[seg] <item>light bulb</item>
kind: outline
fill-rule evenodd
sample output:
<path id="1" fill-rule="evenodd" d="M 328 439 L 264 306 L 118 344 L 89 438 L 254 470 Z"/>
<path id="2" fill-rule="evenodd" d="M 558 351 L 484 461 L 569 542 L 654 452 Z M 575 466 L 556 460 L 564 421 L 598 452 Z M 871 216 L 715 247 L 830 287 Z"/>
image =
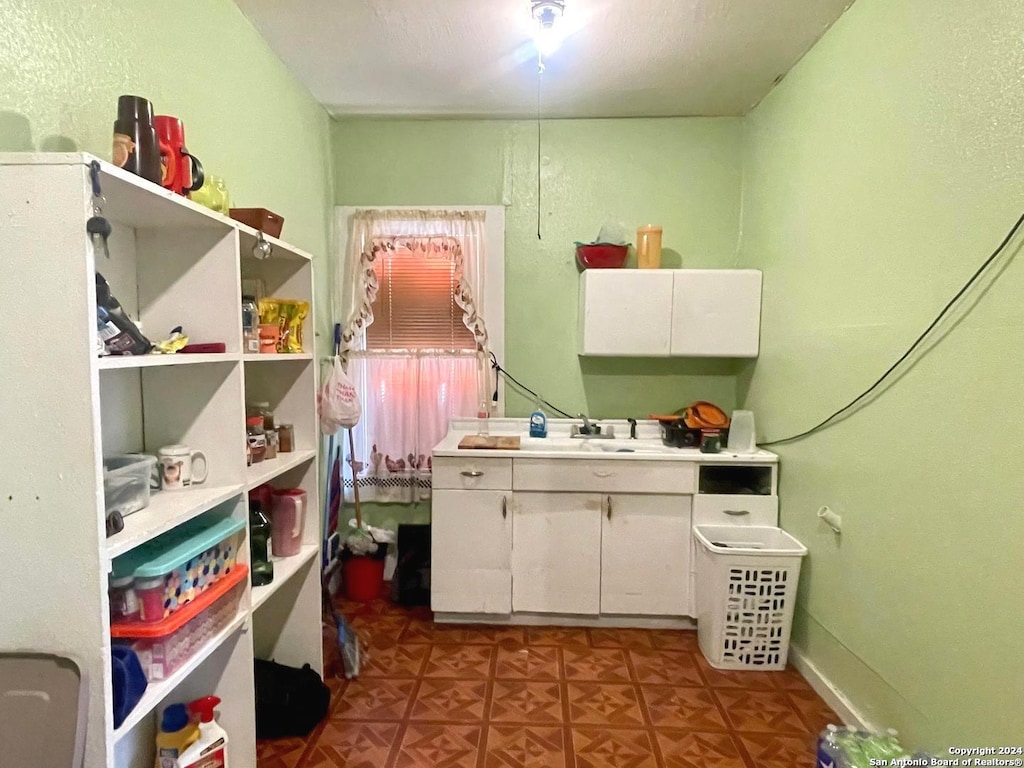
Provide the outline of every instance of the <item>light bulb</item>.
<path id="1" fill-rule="evenodd" d="M 534 40 L 535 46 L 539 54 L 543 56 L 549 56 L 555 52 L 560 46 L 563 41 L 563 36 L 557 31 L 553 25 L 543 26 L 538 27 L 534 35 Z"/>

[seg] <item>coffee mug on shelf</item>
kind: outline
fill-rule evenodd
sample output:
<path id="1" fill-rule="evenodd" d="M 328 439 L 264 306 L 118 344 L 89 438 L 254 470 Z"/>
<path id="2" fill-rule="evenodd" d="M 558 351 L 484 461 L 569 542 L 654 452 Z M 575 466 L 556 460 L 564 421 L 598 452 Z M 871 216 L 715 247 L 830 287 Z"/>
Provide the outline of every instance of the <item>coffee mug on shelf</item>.
<path id="1" fill-rule="evenodd" d="M 176 444 L 162 447 L 158 452 L 161 485 L 164 490 L 182 490 L 194 485 L 203 483 L 207 479 L 208 471 L 208 464 L 204 452 L 190 449 L 187 445 Z"/>

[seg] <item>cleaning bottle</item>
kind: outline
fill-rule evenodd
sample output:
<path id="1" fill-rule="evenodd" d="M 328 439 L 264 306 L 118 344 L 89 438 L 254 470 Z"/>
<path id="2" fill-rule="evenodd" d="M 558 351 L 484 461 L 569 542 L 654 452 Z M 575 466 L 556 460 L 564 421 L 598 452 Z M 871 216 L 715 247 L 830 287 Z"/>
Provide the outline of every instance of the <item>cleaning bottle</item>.
<path id="1" fill-rule="evenodd" d="M 172 704 L 164 710 L 159 731 L 156 738 L 156 751 L 155 768 L 177 768 L 179 756 L 198 739 L 199 735 L 198 725 L 190 720 L 185 704 Z"/>
<path id="2" fill-rule="evenodd" d="M 227 748 L 228 738 L 227 734 L 214 718 L 215 707 L 222 702 L 217 696 L 207 696 L 188 703 L 188 712 L 199 717 L 199 731 L 198 740 L 186 749 L 178 758 L 177 768 L 227 768 L 228 764 Z"/>
<path id="3" fill-rule="evenodd" d="M 531 414 L 530 420 L 529 437 L 544 438 L 547 436 L 547 426 L 546 428 L 547 419 L 542 407 L 540 397 L 537 398 L 535 411 Z"/>

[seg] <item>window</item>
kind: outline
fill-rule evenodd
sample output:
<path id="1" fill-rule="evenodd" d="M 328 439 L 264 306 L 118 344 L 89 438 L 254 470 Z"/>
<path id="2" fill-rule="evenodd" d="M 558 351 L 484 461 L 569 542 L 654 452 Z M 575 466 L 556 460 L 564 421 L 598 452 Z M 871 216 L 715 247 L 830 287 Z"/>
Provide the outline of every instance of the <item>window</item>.
<path id="1" fill-rule="evenodd" d="M 346 494 L 354 487 L 350 468 L 355 467 L 362 499 L 389 502 L 415 502 L 430 494 L 431 448 L 445 436 L 450 418 L 474 416 L 482 400 L 491 401 L 494 385 L 488 353 L 503 356 L 503 281 L 504 211 L 501 207 L 451 210 L 338 209 L 339 253 L 335 284 L 335 315 L 346 319 L 342 338 L 351 376 L 360 392 L 364 416 L 353 432 L 356 452 L 348 457 L 347 440 L 341 440 Z"/>

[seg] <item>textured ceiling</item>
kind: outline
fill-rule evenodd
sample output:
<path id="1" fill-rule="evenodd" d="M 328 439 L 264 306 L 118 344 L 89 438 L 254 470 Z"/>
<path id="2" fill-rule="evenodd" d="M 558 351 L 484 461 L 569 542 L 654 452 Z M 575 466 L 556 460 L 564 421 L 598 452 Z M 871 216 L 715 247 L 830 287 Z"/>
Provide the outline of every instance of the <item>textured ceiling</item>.
<path id="1" fill-rule="evenodd" d="M 336 115 L 529 116 L 537 109 L 537 65 L 532 43 L 528 0 L 259 0 L 235 0 L 270 45 L 320 102 Z M 547 59 L 542 92 L 544 116 L 582 117 L 740 115 L 752 108 L 822 35 L 853 0 L 567 0 L 566 14 L 559 24 L 569 33 L 561 47 Z"/>

